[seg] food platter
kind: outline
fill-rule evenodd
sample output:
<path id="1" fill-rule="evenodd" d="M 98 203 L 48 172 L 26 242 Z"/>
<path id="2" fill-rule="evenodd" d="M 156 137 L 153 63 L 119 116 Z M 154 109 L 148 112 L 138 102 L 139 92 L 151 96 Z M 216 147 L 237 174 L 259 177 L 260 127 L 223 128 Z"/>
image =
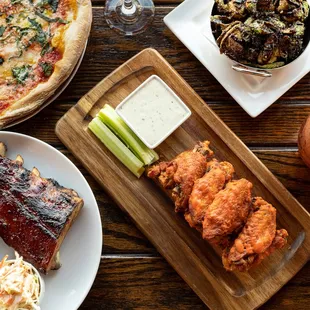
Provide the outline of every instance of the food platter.
<path id="1" fill-rule="evenodd" d="M 9 128 L 21 123 L 31 118 L 37 114 L 49 105 L 54 101 L 61 95 L 71 82 L 75 76 L 83 60 L 83 58 L 85 54 L 87 46 L 87 43 L 86 43 L 81 56 L 78 62 L 70 75 L 66 80 L 55 92 L 52 96 L 37 109 L 33 111 L 28 115 L 13 121 L 2 128 L 3 129 Z"/>
<path id="2" fill-rule="evenodd" d="M 91 287 L 95 278 L 101 258 L 102 242 L 102 233 L 101 220 L 98 207 L 94 196 L 87 182 L 78 169 L 61 153 L 47 144 L 31 137 L 20 134 L 9 132 L 0 132 L 0 140 L 4 142 L 8 148 L 7 156 L 14 159 L 20 153 L 24 159 L 24 166 L 28 169 L 32 169 L 34 166 L 39 169 L 43 177 L 52 178 L 56 180 L 62 185 L 70 188 L 74 188 L 84 200 L 84 206 L 65 239 L 60 249 L 60 259 L 63 266 L 58 270 L 52 271 L 47 275 L 42 276 L 45 282 L 45 294 L 41 306 L 44 310 L 64 309 L 69 310 L 76 310 L 83 301 Z M 14 253 L 13 249 L 9 247 L 0 239 L 0 256 L 2 257 L 7 254 L 14 259 Z"/>
<path id="3" fill-rule="evenodd" d="M 196 0 L 186 0 L 164 18 L 164 22 L 170 29 L 197 58 L 201 62 L 236 101 L 251 117 L 257 117 L 277 100 L 310 71 L 310 48 L 309 44 L 303 54 L 291 64 L 272 73 L 272 77 L 264 77 L 251 76 L 234 71 L 232 67 L 235 63 L 223 54 L 221 55 L 212 33 L 210 22 L 211 11 L 213 7 L 214 1 Z"/>
<path id="4" fill-rule="evenodd" d="M 212 309 L 254 309 L 263 304 L 300 270 L 309 259 L 310 237 L 309 215 L 276 178 L 212 111 L 169 64 L 154 50 L 148 48 L 124 64 L 101 82 L 78 102 L 57 124 L 56 133 L 61 140 L 82 163 L 125 212 L 129 214 L 138 227 L 204 302 Z M 193 147 L 197 141 L 210 140 L 212 149 L 220 160 L 225 160 L 233 164 L 238 178 L 246 178 L 254 184 L 253 195 L 265 197 L 277 210 L 277 225 L 289 232 L 288 246 L 276 252 L 255 269 L 247 273 L 229 273 L 223 268 L 220 256 L 208 243 L 202 240 L 200 234 L 188 226 L 182 217 L 174 212 L 173 204 L 161 190 L 150 180 L 145 177 L 138 179 L 112 155 L 88 129 L 89 124 L 107 102 L 114 108 L 123 100 L 153 74 L 157 75 L 187 104 L 193 115 L 164 142 L 156 150 L 164 160 L 170 160 L 178 154 Z"/>

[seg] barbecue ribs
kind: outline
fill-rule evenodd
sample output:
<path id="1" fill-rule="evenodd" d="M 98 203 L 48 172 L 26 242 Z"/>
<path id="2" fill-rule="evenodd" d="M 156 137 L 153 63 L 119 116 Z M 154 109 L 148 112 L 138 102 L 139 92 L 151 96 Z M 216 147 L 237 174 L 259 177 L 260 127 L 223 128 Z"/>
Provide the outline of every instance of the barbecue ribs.
<path id="1" fill-rule="evenodd" d="M 0 142 L 0 236 L 8 245 L 12 247 L 27 261 L 34 265 L 36 268 L 45 273 L 52 269 L 58 269 L 60 266 L 58 262 L 58 252 L 66 234 L 83 205 L 83 201 L 74 190 L 65 188 L 61 186 L 53 179 L 46 179 L 41 177 L 39 172 L 35 167 L 31 172 L 23 167 L 23 160 L 20 155 L 14 161 L 5 157 L 6 146 Z"/>

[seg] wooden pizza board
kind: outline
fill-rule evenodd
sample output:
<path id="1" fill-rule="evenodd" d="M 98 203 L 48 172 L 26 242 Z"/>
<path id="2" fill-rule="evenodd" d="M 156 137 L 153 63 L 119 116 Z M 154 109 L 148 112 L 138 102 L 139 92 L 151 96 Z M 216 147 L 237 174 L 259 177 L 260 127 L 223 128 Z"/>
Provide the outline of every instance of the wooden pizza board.
<path id="1" fill-rule="evenodd" d="M 307 212 L 277 179 L 205 103 L 183 79 L 163 58 L 158 52 L 152 49 L 146 49 L 128 61 L 103 80 L 87 94 L 67 113 L 57 122 L 56 133 L 61 140 L 111 196 L 124 211 L 129 214 L 137 226 L 196 293 L 212 309 L 244 310 L 256 308 L 263 304 L 297 273 L 309 259 L 310 247 L 310 218 Z M 173 204 L 155 184 L 144 176 L 139 180 L 117 160 L 87 128 L 88 124 L 106 102 L 115 107 L 152 74 L 158 75 L 176 92 L 192 111 L 192 116 L 162 144 L 156 150 L 164 159 L 171 159 L 182 151 L 193 147 L 196 141 L 209 140 L 217 158 L 231 162 L 234 166 L 238 178 L 246 178 L 254 184 L 253 195 L 261 196 L 277 208 L 277 223 L 279 228 L 285 228 L 289 233 L 288 247 L 274 253 L 255 269 L 247 273 L 231 273 L 224 270 L 220 256 L 195 230 L 190 228 L 182 216 L 175 213 Z"/>

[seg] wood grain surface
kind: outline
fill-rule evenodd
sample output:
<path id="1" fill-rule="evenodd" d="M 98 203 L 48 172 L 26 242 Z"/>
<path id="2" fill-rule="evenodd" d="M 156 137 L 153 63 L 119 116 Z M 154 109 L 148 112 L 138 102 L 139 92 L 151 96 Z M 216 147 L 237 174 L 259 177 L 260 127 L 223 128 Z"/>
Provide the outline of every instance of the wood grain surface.
<path id="1" fill-rule="evenodd" d="M 88 47 L 81 67 L 73 81 L 61 97 L 38 115 L 28 121 L 9 130 L 30 135 L 45 141 L 63 152 L 81 169 L 94 191 L 103 219 L 103 235 L 105 245 L 102 256 L 102 261 L 98 275 L 92 289 L 80 309 L 206 309 L 198 297 L 164 260 L 124 213 L 116 205 L 79 163 L 65 148 L 55 135 L 54 128 L 58 119 L 98 82 L 125 61 L 146 47 L 155 47 L 222 119 L 254 152 L 309 212 L 310 210 L 310 170 L 301 162 L 297 150 L 297 134 L 302 121 L 310 112 L 310 74 L 308 74 L 271 107 L 255 120 L 251 119 L 212 76 L 165 26 L 162 20 L 164 16 L 170 12 L 178 1 L 161 1 L 157 6 L 156 17 L 152 26 L 146 33 L 134 38 L 120 37 L 108 28 L 103 17 L 103 9 L 104 1 L 94 0 L 94 20 Z M 308 309 L 310 301 L 310 264 L 308 263 L 293 279 L 264 305 L 261 309 L 301 310 Z"/>
<path id="2" fill-rule="evenodd" d="M 308 261 L 310 250 L 310 216 L 260 161 L 205 103 L 156 50 L 148 48 L 137 54 L 104 79 L 78 101 L 57 123 L 55 131 L 59 138 L 112 197 L 121 209 L 131 217 L 138 227 L 206 305 L 213 309 L 238 310 L 252 310 L 263 304 L 294 276 Z M 193 147 L 197 141 L 210 140 L 217 159 L 229 161 L 234 167 L 238 178 L 247 178 L 254 186 L 252 193 L 253 197 L 263 197 L 277 209 L 277 227 L 286 229 L 289 235 L 287 247 L 281 251 L 277 251 L 268 259 L 258 266 L 245 273 L 228 273 L 223 267 L 219 249 L 211 247 L 209 243 L 203 241 L 197 232 L 189 227 L 182 218 L 175 213 L 171 202 L 161 190 L 147 178 L 143 177 L 139 180 L 115 158 L 87 128 L 90 122 L 103 107 L 107 103 L 114 108 L 147 79 L 154 74 L 164 80 L 188 106 L 192 111 L 192 116 L 155 149 L 161 158 L 171 159 L 180 153 Z"/>

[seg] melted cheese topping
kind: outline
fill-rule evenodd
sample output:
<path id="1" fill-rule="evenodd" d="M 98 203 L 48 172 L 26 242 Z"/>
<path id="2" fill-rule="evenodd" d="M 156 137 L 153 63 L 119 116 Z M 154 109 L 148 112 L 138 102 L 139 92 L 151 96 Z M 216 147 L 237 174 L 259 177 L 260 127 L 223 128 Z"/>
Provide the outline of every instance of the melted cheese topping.
<path id="1" fill-rule="evenodd" d="M 74 21 L 77 17 L 77 4 L 76 0 L 68 0 L 69 4 L 69 5 L 71 8 L 73 14 L 72 19 L 74 19 Z"/>
<path id="2" fill-rule="evenodd" d="M 65 26 L 59 27 L 56 31 L 52 40 L 52 46 L 56 48 L 62 53 L 64 52 L 64 36 L 66 29 L 67 31 L 68 25 Z"/>
<path id="3" fill-rule="evenodd" d="M 15 3 L 10 0 L 0 0 L 0 105 L 2 106 L 9 102 L 13 102 L 25 95 L 39 83 L 49 78 L 54 69 L 54 64 L 62 58 L 54 57 L 54 51 L 57 51 L 58 55 L 62 55 L 65 47 L 64 41 L 66 32 L 77 15 L 77 0 L 61 0 L 50 2 L 44 2 L 41 0 L 22 0 Z"/>

